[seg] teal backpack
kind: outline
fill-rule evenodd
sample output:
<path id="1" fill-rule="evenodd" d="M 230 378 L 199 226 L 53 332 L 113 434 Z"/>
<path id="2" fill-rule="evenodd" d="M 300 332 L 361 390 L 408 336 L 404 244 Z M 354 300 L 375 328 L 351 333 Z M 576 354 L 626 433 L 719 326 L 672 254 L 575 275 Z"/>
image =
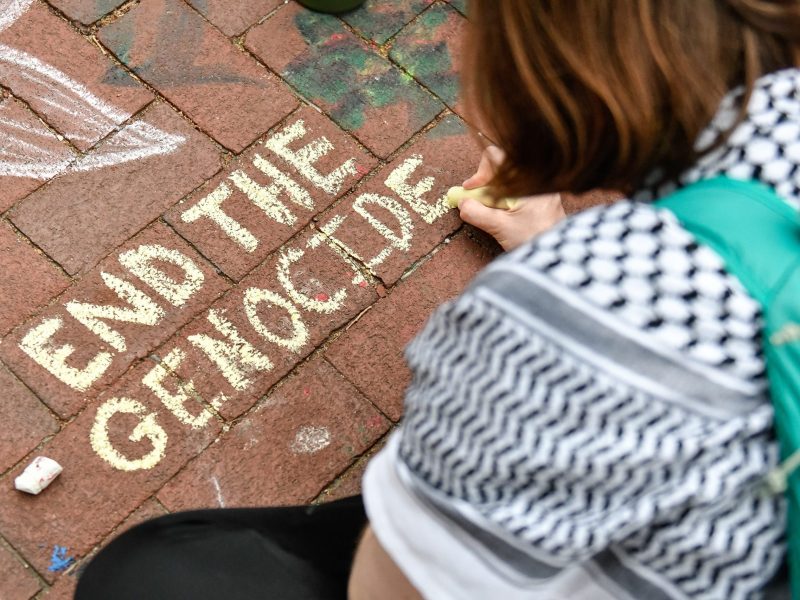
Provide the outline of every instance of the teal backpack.
<path id="1" fill-rule="evenodd" d="M 738 277 L 751 296 L 762 305 L 764 320 L 763 342 L 770 393 L 775 415 L 774 422 L 782 459 L 780 466 L 766 476 L 765 482 L 772 493 L 785 493 L 788 501 L 788 560 L 793 600 L 800 599 L 800 215 L 766 186 L 756 182 L 742 182 L 719 177 L 690 185 L 656 202 L 657 206 L 670 210 L 687 230 L 700 242 L 714 249 L 724 261 L 729 272 Z"/>

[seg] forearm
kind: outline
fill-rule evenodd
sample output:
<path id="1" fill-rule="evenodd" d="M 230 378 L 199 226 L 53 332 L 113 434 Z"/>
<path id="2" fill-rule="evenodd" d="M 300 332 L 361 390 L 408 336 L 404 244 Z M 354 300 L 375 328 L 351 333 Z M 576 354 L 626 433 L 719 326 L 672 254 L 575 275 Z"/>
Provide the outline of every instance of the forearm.
<path id="1" fill-rule="evenodd" d="M 422 596 L 417 591 L 381 545 L 371 529 L 368 525 L 361 539 L 354 560 L 348 587 L 348 600 L 421 600 Z"/>

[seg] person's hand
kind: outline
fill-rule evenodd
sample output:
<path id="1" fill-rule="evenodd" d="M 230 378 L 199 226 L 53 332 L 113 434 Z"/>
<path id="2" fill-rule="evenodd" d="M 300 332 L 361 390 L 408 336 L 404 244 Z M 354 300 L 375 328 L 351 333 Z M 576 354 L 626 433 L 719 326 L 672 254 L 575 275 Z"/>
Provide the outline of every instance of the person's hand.
<path id="1" fill-rule="evenodd" d="M 481 229 L 493 236 L 506 252 L 516 248 L 554 225 L 565 217 L 560 194 L 544 194 L 519 198 L 520 202 L 510 210 L 495 209 L 487 207 L 475 200 L 465 199 L 460 202 L 458 207 L 463 221 Z M 496 146 L 488 146 L 484 152 L 476 173 L 463 183 L 465 190 L 489 184 L 494 175 L 496 168 L 504 159 L 504 152 Z"/>

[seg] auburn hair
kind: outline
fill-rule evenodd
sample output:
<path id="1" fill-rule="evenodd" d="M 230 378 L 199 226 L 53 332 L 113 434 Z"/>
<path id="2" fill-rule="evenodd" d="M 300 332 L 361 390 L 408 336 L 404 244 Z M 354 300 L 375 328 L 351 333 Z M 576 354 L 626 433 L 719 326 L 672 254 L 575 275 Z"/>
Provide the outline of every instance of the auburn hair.
<path id="1" fill-rule="evenodd" d="M 507 153 L 491 184 L 498 196 L 516 196 L 561 191 L 579 193 L 598 188 L 631 191 L 657 166 L 668 175 L 676 175 L 697 159 L 694 141 L 712 119 L 725 93 L 741 85 L 745 106 L 755 80 L 765 73 L 796 65 L 800 25 L 800 0 L 470 0 L 470 28 L 465 49 L 464 90 L 468 115 L 489 138 Z"/>

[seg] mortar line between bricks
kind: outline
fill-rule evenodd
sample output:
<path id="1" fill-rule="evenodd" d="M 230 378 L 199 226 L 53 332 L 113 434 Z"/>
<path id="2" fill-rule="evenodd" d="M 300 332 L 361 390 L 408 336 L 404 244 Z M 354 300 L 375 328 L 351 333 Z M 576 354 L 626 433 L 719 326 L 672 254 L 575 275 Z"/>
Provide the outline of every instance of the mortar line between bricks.
<path id="1" fill-rule="evenodd" d="M 71 275 L 53 258 L 37 244 L 26 234 L 8 217 L 7 218 L 7 212 L 0 216 L 0 220 L 10 226 L 15 234 L 21 237 L 35 249 L 40 252 L 48 261 L 57 268 L 59 272 L 65 276 L 71 282 L 67 287 L 52 298 L 48 300 L 48 306 L 52 299 L 56 298 L 73 285 L 76 281 L 75 277 Z M 1 340 L 4 336 L 0 336 Z M 14 328 L 19 325 L 18 323 Z"/>
<path id="2" fill-rule="evenodd" d="M 72 420 L 70 419 L 64 419 L 54 411 L 37 395 L 33 389 L 29 387 L 27 383 L 18 376 L 10 366 L 0 359 L 0 365 L 10 372 L 15 379 L 27 389 L 44 407 L 56 421 L 59 427 L 58 431 L 43 438 L 42 439 L 48 438 L 53 436 L 60 432 L 66 424 Z M 0 473 L 0 478 L 9 471 L 7 470 Z"/>
<path id="3" fill-rule="evenodd" d="M 139 82 L 159 99 L 170 106 L 183 117 L 192 124 L 193 128 L 210 138 L 214 144 L 233 156 L 239 156 L 245 152 L 267 132 L 237 153 L 221 145 L 214 136 L 204 130 L 178 107 L 167 99 L 159 90 L 137 75 L 134 70 L 130 68 L 124 63 L 108 48 L 103 45 L 96 35 L 100 28 L 110 24 L 100 19 L 94 23 L 99 25 L 92 30 L 91 34 L 81 34 L 100 48 L 106 56 L 129 75 Z M 281 83 L 283 83 L 300 102 L 316 107 L 313 103 L 297 91 L 282 77 L 258 58 L 243 45 L 240 45 L 220 31 L 223 36 L 238 50 L 249 56 Z M 135 5 L 139 4 L 142 0 L 132 0 L 127 4 L 123 5 L 118 11 L 124 7 L 126 13 Z M 266 20 L 289 2 L 285 0 L 284 4 L 278 6 L 266 16 L 259 23 Z M 190 5 L 188 5 L 191 10 L 199 14 L 202 19 L 214 26 L 205 17 Z M 320 110 L 329 120 L 333 121 L 325 112 Z M 245 32 L 238 37 L 244 38 Z M 296 112 L 300 107 L 290 113 Z"/>
<path id="4" fill-rule="evenodd" d="M 71 142 L 67 136 L 50 123 L 35 109 L 31 106 L 27 100 L 19 96 L 8 86 L 0 84 L 0 89 L 1 89 L 7 92 L 11 99 L 18 101 L 38 119 L 49 131 L 55 135 L 59 142 L 65 145 L 71 150 L 77 154 L 81 154 L 81 150 Z"/>
<path id="5" fill-rule="evenodd" d="M 244 38 L 245 32 L 229 36 L 224 32 L 214 23 L 188 0 L 177 0 L 185 5 L 191 10 L 196 13 L 205 21 L 227 39 L 235 46 L 241 49 L 243 48 L 239 40 Z M 272 10 L 267 15 L 263 17 L 264 20 L 279 9 L 280 5 Z M 247 31 L 253 26 L 251 25 L 244 31 Z"/>
<path id="6" fill-rule="evenodd" d="M 392 59 L 390 54 L 392 45 L 397 37 L 408 27 L 412 25 L 435 6 L 446 6 L 458 14 L 463 17 L 459 11 L 449 5 L 449 3 L 442 1 L 435 1 L 425 8 L 400 30 L 385 42 L 386 50 L 386 59 L 403 73 L 414 80 L 418 85 L 452 111 L 453 109 L 446 100 L 442 98 L 438 95 L 425 84 L 419 80 L 401 64 Z"/>
<path id="7" fill-rule="evenodd" d="M 423 132 L 430 128 L 431 123 L 437 122 L 444 111 L 448 111 L 449 107 L 444 103 L 442 103 L 444 108 L 427 123 L 422 126 L 419 130 L 413 133 L 399 146 L 384 158 L 375 153 L 356 137 L 354 133 L 345 129 L 338 124 L 330 115 L 304 96 L 292 84 L 263 62 L 259 56 L 249 50 L 246 46 L 242 45 L 242 50 L 248 54 L 271 73 L 277 77 L 291 90 L 293 94 L 306 103 L 315 108 L 338 128 L 357 143 L 362 149 L 367 151 L 371 156 L 384 164 L 391 161 L 395 156 L 407 146 L 409 142 L 415 139 L 420 132 Z M 375 53 L 373 48 L 369 45 L 368 52 Z M 378 55 L 385 59 L 394 67 L 393 63 L 378 53 Z M 423 88 L 429 95 L 430 93 L 427 88 Z M 276 12 L 282 7 L 279 8 L 272 12 Z M 418 83 L 415 78 L 413 82 Z M 362 40 L 364 38 L 357 36 Z M 348 27 L 346 23 L 342 22 Z M 375 167 L 382 166 L 382 164 Z M 433 95 L 437 99 L 439 98 Z"/>
<path id="8" fill-rule="evenodd" d="M 249 26 L 241 33 L 232 37 L 243 42 L 247 34 L 253 29 L 265 22 L 269 19 L 273 17 L 276 13 L 287 5 L 291 0 L 282 0 L 282 2 L 267 14 L 257 21 Z"/>
<path id="9" fill-rule="evenodd" d="M 183 465 L 153 493 L 153 497 L 157 497 L 158 493 L 172 481 L 177 478 L 206 452 L 210 448 L 228 435 L 230 431 L 240 423 L 255 414 L 273 393 L 283 386 L 289 380 L 295 377 L 305 365 L 318 358 L 330 366 L 341 375 L 339 371 L 322 355 L 331 341 L 337 338 L 345 329 L 346 323 L 332 332 L 322 341 L 305 357 L 299 361 L 282 377 L 261 394 L 249 408 L 231 420 L 223 420 L 223 427 L 215 439 L 209 442 L 205 448 L 194 456 Z M 379 408 L 378 412 L 390 422 L 390 430 L 395 424 Z M 357 461 L 359 457 L 355 457 L 344 470 L 349 468 Z M 187 383 L 184 379 L 173 373 L 178 382 Z M 359 390 L 357 391 L 373 406 L 375 405 Z M 323 490 L 329 484 L 325 484 L 317 495 Z M 344 379 L 350 383 L 349 379 Z"/>
<path id="10" fill-rule="evenodd" d="M 326 499 L 325 497 L 333 486 L 350 472 L 356 470 L 364 461 L 368 462 L 379 451 L 375 448 L 382 444 L 396 429 L 396 424 L 390 420 L 390 425 L 386 432 L 379 437 L 376 441 L 345 468 L 341 471 L 322 487 L 322 489 L 315 498 L 309 504 L 322 504 Z"/>
<path id="11" fill-rule="evenodd" d="M 25 558 L 23 553 L 15 547 L 1 531 L 0 534 L 0 544 L 5 545 L 6 549 L 18 560 L 22 562 L 22 563 L 40 582 L 44 584 L 42 587 L 49 586 L 43 575 L 30 563 Z"/>
<path id="12" fill-rule="evenodd" d="M 141 3 L 141 0 L 129 0 L 91 23 L 88 27 L 95 31 L 102 27 L 113 23 L 124 16 L 128 12 Z"/>
<path id="13" fill-rule="evenodd" d="M 133 113 L 124 121 L 118 124 L 106 134 L 95 142 L 83 152 L 76 147 L 64 136 L 62 137 L 69 147 L 73 148 L 76 154 L 70 161 L 65 169 L 52 177 L 44 181 L 37 187 L 18 200 L 11 206 L 6 209 L 0 216 L 7 216 L 28 197 L 43 189 L 61 176 L 70 172 L 72 167 L 82 158 L 86 157 L 103 143 L 119 132 L 125 127 L 140 117 L 153 106 L 157 104 L 157 97 L 152 100 Z M 41 116 L 32 109 L 30 110 L 41 120 L 43 120 Z M 30 108 L 26 101 L 26 106 Z M 50 258 L 55 262 L 55 259 Z"/>
<path id="14" fill-rule="evenodd" d="M 67 421 L 55 414 L 59 427 L 58 431 L 43 436 L 32 449 L 30 449 L 27 453 L 1 473 L 0 474 L 0 480 L 10 477 L 10 473 L 24 465 L 27 461 L 28 457 L 37 453 L 48 443 L 63 430 L 66 425 L 72 420 Z"/>
<path id="15" fill-rule="evenodd" d="M 0 480 L 9 479 L 12 471 L 19 469 L 27 464 L 30 456 L 38 454 L 42 449 L 48 443 L 61 432 L 66 425 L 62 424 L 63 420 L 59 418 L 59 430 L 51 434 L 45 436 L 30 450 L 23 456 L 0 474 Z"/>
<path id="16" fill-rule="evenodd" d="M 337 368 L 332 362 L 328 360 L 326 356 L 322 356 L 322 360 L 332 368 L 344 379 L 349 383 L 368 401 L 370 405 L 378 411 L 392 426 L 396 424 L 394 420 L 369 398 L 369 396 L 354 382 Z M 382 299 L 379 299 L 373 306 L 377 305 Z"/>

